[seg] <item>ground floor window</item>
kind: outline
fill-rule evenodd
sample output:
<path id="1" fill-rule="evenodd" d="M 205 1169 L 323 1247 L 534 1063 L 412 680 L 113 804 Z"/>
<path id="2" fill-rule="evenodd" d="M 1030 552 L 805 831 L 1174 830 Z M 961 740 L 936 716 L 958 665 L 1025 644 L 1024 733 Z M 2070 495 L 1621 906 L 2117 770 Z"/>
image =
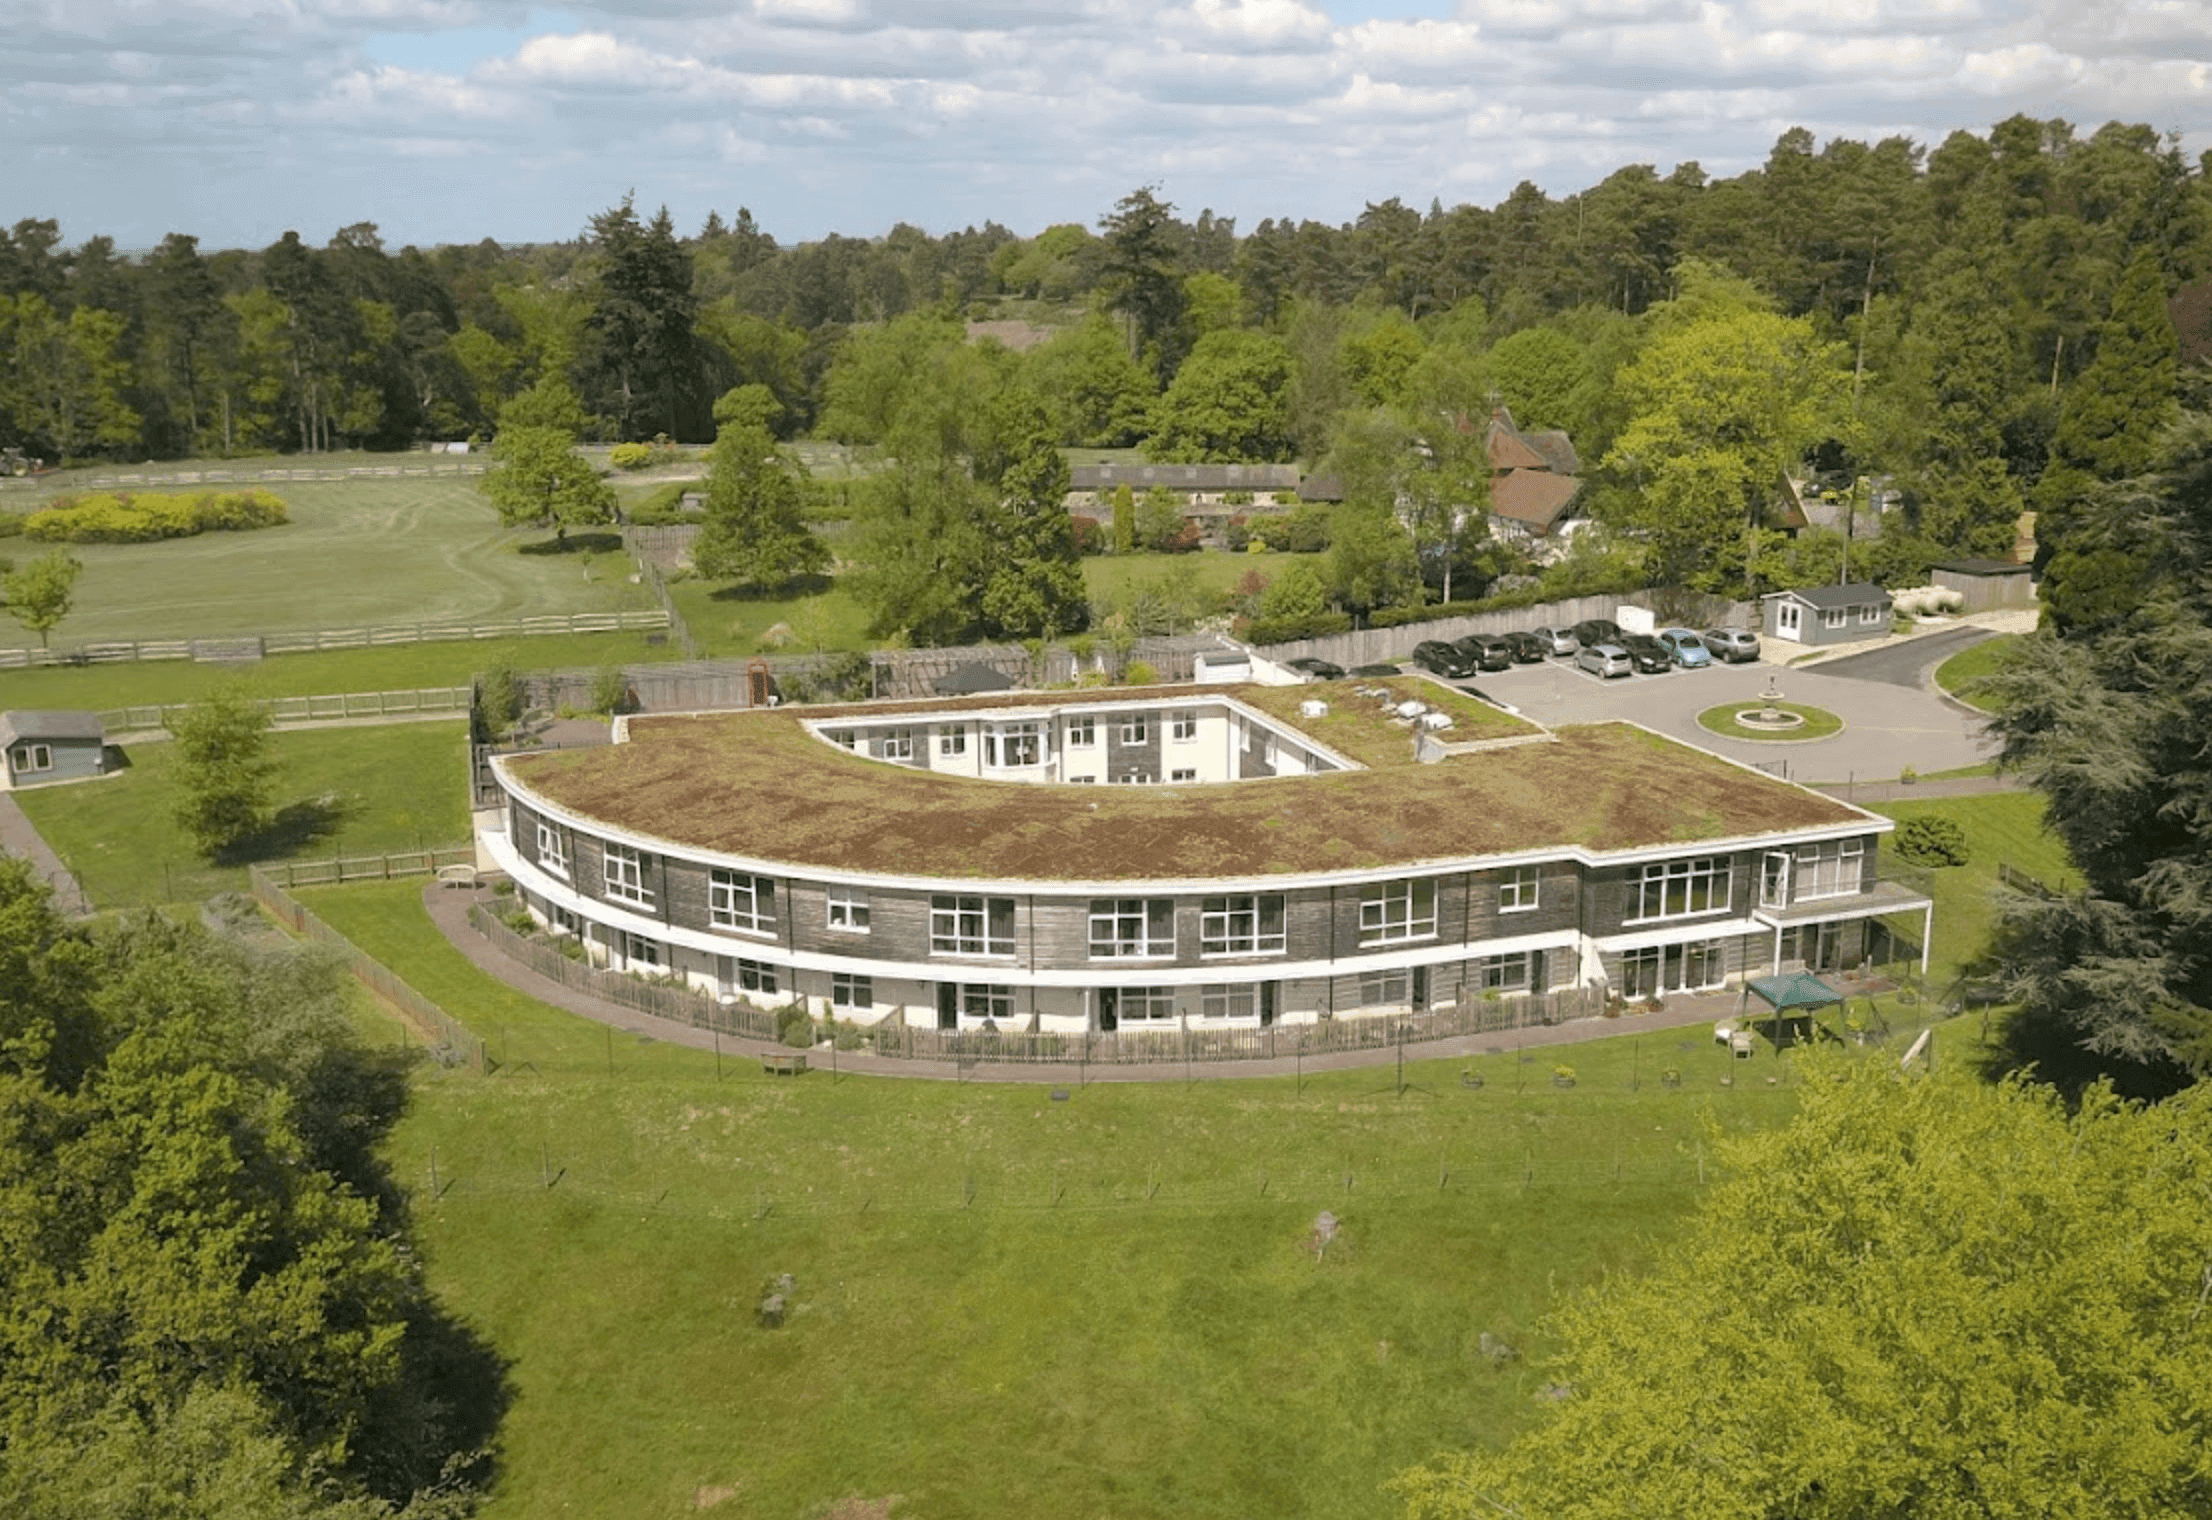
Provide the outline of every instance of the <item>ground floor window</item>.
<path id="1" fill-rule="evenodd" d="M 993 984 L 966 984 L 939 983 L 939 1027 L 950 1029 L 965 1023 L 977 1023 L 988 1020 L 1001 1025 L 1012 1017 L 1012 996 L 1010 987 Z"/>
<path id="2" fill-rule="evenodd" d="M 1633 999 L 1653 996 L 1659 993 L 1663 954 L 1661 947 L 1654 946 L 1625 952 L 1621 959 L 1620 992 L 1623 997 Z"/>
<path id="3" fill-rule="evenodd" d="M 1256 1018 L 1258 1014 L 1257 988 L 1252 984 L 1209 984 L 1201 987 L 1201 1017 L 1207 1020 L 1228 1020 Z"/>
<path id="4" fill-rule="evenodd" d="M 1360 979 L 1359 1001 L 1363 1007 L 1407 1005 L 1411 999 L 1411 978 L 1408 970 L 1400 968 L 1362 972 Z"/>
<path id="5" fill-rule="evenodd" d="M 831 1003 L 833 1008 L 863 1010 L 872 1009 L 874 1002 L 872 978 L 864 974 L 833 973 L 831 981 Z"/>
<path id="6" fill-rule="evenodd" d="M 547 919 L 550 930 L 557 933 L 574 934 L 579 933 L 579 922 L 575 913 L 569 909 L 556 903 L 547 902 Z"/>
<path id="7" fill-rule="evenodd" d="M 728 980 L 731 987 L 742 992 L 776 995 L 780 992 L 776 967 L 745 958 L 729 958 Z"/>
<path id="8" fill-rule="evenodd" d="M 620 947 L 626 966 L 632 968 L 658 970 L 664 965 L 663 948 L 658 942 L 641 935 L 625 931 L 621 935 Z"/>
<path id="9" fill-rule="evenodd" d="M 1534 983 L 1533 962 L 1535 958 L 1530 951 L 1482 958 L 1476 962 L 1476 979 L 1479 989 L 1486 992 L 1528 991 Z"/>
<path id="10" fill-rule="evenodd" d="M 1632 999 L 1657 996 L 1663 993 L 1695 991 L 1720 986 L 1726 979 L 1725 943 L 1717 939 L 1677 945 L 1645 947 L 1622 955 L 1618 990 L 1621 996 Z"/>
<path id="11" fill-rule="evenodd" d="M 1688 943 L 1681 947 L 1681 973 L 1679 985 L 1684 990 L 1697 990 L 1718 986 L 1726 980 L 1725 947 L 1721 940 Z"/>
<path id="12" fill-rule="evenodd" d="M 50 770 L 53 765 L 50 746 L 43 744 L 22 743 L 16 746 L 10 753 L 14 771 L 21 774 Z"/>
<path id="13" fill-rule="evenodd" d="M 1173 989 L 1165 987 L 1131 987 L 1116 990 L 1115 1000 L 1118 1022 L 1122 1024 L 1163 1024 L 1172 1022 L 1176 1015 Z"/>

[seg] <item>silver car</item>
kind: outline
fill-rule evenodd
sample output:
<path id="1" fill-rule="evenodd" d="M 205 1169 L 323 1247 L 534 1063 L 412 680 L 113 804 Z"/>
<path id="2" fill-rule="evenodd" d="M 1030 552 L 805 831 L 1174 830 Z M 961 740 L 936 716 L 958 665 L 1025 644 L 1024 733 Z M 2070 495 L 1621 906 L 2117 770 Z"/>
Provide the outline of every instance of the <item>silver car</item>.
<path id="1" fill-rule="evenodd" d="M 1617 676 L 1633 675 L 1634 665 L 1628 652 L 1618 645 L 1596 644 L 1579 650 L 1575 657 L 1577 668 L 1607 679 Z"/>
<path id="2" fill-rule="evenodd" d="M 1572 656 L 1578 651 L 1579 645 L 1571 629 L 1558 629 L 1542 627 L 1531 630 L 1531 635 L 1543 646 L 1546 654 L 1554 656 Z"/>
<path id="3" fill-rule="evenodd" d="M 1701 634 L 1702 640 L 1714 658 L 1731 663 L 1755 662 L 1760 656 L 1760 640 L 1755 633 L 1737 629 L 1710 629 Z"/>

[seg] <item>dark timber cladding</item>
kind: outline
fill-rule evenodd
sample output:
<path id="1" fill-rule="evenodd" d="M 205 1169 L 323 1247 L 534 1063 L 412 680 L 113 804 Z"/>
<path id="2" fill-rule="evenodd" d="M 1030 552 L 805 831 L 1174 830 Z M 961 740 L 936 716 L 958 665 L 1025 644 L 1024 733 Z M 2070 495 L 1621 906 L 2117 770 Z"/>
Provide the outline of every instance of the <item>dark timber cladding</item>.
<path id="1" fill-rule="evenodd" d="M 1071 787 L 950 777 L 852 756 L 808 734 L 789 709 L 632 721 L 630 743 L 602 749 L 525 755 L 508 762 L 520 783 L 579 816 L 683 847 L 833 870 L 1003 880 L 1182 880 L 1368 869 L 1578 846 L 1600 852 L 1678 845 L 1863 823 L 1857 810 L 1622 723 L 1562 729 L 1557 739 L 1456 756 L 1436 766 L 1401 765 L 1248 784 L 1169 787 Z"/>

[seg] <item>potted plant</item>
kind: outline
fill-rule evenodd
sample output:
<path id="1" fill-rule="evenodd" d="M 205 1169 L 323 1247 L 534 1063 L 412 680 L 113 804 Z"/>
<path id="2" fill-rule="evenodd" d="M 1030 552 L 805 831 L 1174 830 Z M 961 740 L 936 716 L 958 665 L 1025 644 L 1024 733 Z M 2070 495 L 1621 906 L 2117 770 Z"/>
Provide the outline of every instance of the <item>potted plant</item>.
<path id="1" fill-rule="evenodd" d="M 1575 1086 L 1575 1072 L 1573 1067 L 1565 1064 L 1559 1064 L 1554 1067 L 1552 1079 L 1553 1085 L 1558 1088 L 1567 1089 Z"/>

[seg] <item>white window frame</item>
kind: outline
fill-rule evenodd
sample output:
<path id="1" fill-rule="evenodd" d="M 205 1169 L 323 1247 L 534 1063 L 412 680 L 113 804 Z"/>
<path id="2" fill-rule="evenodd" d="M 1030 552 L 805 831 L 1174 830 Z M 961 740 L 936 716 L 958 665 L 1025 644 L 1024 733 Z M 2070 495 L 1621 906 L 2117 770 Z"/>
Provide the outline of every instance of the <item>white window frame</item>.
<path id="1" fill-rule="evenodd" d="M 1198 773 L 1196 768 L 1179 768 L 1171 771 L 1170 780 L 1172 784 L 1195 784 L 1198 779 Z"/>
<path id="2" fill-rule="evenodd" d="M 726 984 L 731 991 L 749 993 L 772 997 L 781 995 L 781 982 L 777 966 L 748 958 L 731 956 L 726 958 Z"/>
<path id="3" fill-rule="evenodd" d="M 969 894 L 935 894 L 931 900 L 931 954 L 990 959 L 1013 959 L 1016 941 L 1014 898 Z M 993 932 L 997 926 L 1003 926 L 1003 935 Z"/>
<path id="4" fill-rule="evenodd" d="M 873 977 L 869 973 L 832 972 L 830 1002 L 833 1009 L 873 1010 L 874 1005 Z"/>
<path id="5" fill-rule="evenodd" d="M 1362 946 L 1396 944 L 1435 938 L 1437 929 L 1437 895 L 1435 879 L 1423 877 L 1380 882 L 1368 886 L 1360 903 L 1359 942 Z"/>
<path id="6" fill-rule="evenodd" d="M 539 817 L 536 821 L 536 832 L 539 869 L 565 880 L 570 878 L 570 866 L 566 838 L 555 825 Z"/>
<path id="7" fill-rule="evenodd" d="M 965 756 L 967 749 L 967 729 L 964 724 L 939 730 L 937 737 L 937 755 L 946 757 Z"/>
<path id="8" fill-rule="evenodd" d="M 1732 859 L 1727 855 L 1684 857 L 1646 864 L 1634 883 L 1635 913 L 1623 921 L 1630 924 L 1709 916 L 1728 911 L 1732 900 Z M 1679 890 L 1680 903 L 1671 902 Z"/>
<path id="9" fill-rule="evenodd" d="M 1822 624 L 1825 629 L 1834 630 L 1846 627 L 1848 619 L 1848 609 L 1839 607 L 1822 610 Z"/>
<path id="10" fill-rule="evenodd" d="M 1501 993 L 1530 990 L 1533 983 L 1533 958 L 1530 952 L 1522 951 L 1483 957 L 1475 961 L 1476 979 L 1480 991 Z"/>
<path id="11" fill-rule="evenodd" d="M 11 764 L 16 774 L 28 774 L 52 770 L 53 766 L 51 745 L 26 741 L 15 746 L 10 752 Z"/>
<path id="12" fill-rule="evenodd" d="M 1620 993 L 1623 997 L 1638 998 L 1654 996 L 1660 993 L 1665 970 L 1664 946 L 1643 946 L 1623 952 L 1620 965 Z"/>
<path id="13" fill-rule="evenodd" d="M 1239 1020 L 1256 1020 L 1259 1012 L 1258 985 L 1248 982 L 1221 984 L 1201 984 L 1199 1018 L 1205 1022 L 1224 1023 Z"/>
<path id="14" fill-rule="evenodd" d="M 1144 714 L 1122 716 L 1118 723 L 1120 743 L 1124 745 L 1141 745 L 1149 742 L 1149 716 Z"/>
<path id="15" fill-rule="evenodd" d="M 1033 721 L 1019 721 L 986 726 L 984 740 L 984 764 L 991 769 L 1032 769 L 1045 763 L 1046 751 L 1040 724 Z"/>
<path id="16" fill-rule="evenodd" d="M 1723 986 L 1727 980 L 1725 940 L 1717 939 L 1686 942 L 1681 948 L 1681 979 L 1684 991 L 1704 991 Z M 1692 974 L 1693 961 L 1698 968 L 1697 974 Z"/>
<path id="17" fill-rule="evenodd" d="M 709 918 L 711 927 L 772 936 L 776 928 L 776 892 L 774 878 L 714 867 L 709 874 Z"/>
<path id="18" fill-rule="evenodd" d="M 871 907 L 869 893 L 851 887 L 831 886 L 826 889 L 826 927 L 843 933 L 866 934 L 870 932 Z"/>
<path id="19" fill-rule="evenodd" d="M 1529 912 L 1539 907 L 1542 872 L 1540 866 L 1528 865 L 1508 869 L 1500 875 L 1498 887 L 1498 910 L 1502 913 Z"/>
<path id="20" fill-rule="evenodd" d="M 581 931 L 578 917 L 570 908 L 548 901 L 546 905 L 546 920 L 550 932 L 557 934 L 579 935 Z"/>
<path id="21" fill-rule="evenodd" d="M 1096 745 L 1096 725 L 1094 717 L 1085 716 L 1070 718 L 1067 722 L 1066 742 L 1070 748 L 1090 748 Z"/>
<path id="22" fill-rule="evenodd" d="M 1862 604 L 1859 610 L 1859 623 L 1868 626 L 1878 626 L 1883 620 L 1881 604 L 1877 603 Z"/>
<path id="23" fill-rule="evenodd" d="M 1147 986 L 1118 988 L 1116 1014 L 1117 1024 L 1171 1024 L 1176 1016 L 1174 989 L 1168 987 Z"/>
<path id="24" fill-rule="evenodd" d="M 646 908 L 655 907 L 657 899 L 656 890 L 646 882 L 647 864 L 654 858 L 648 853 L 631 846 L 609 842 L 603 846 L 602 877 L 604 895 L 609 900 Z"/>
<path id="25" fill-rule="evenodd" d="M 644 967 L 656 971 L 664 970 L 668 967 L 661 943 L 649 936 L 630 931 L 621 931 L 621 951 L 625 969 Z"/>
<path id="26" fill-rule="evenodd" d="M 1208 897 L 1201 900 L 1201 927 L 1200 950 L 1202 958 L 1284 954 L 1287 946 L 1287 903 L 1283 894 L 1261 893 Z"/>
<path id="27" fill-rule="evenodd" d="M 1002 1025 L 1012 1019 L 1012 989 L 1003 984 L 957 983 L 956 988 L 956 1004 L 961 1022 L 991 1020 Z"/>
<path id="28" fill-rule="evenodd" d="M 911 727 L 883 730 L 880 741 L 880 758 L 889 761 L 910 762 L 914 757 L 914 736 Z"/>
<path id="29" fill-rule="evenodd" d="M 1169 736 L 1172 742 L 1194 742 L 1198 736 L 1198 716 L 1191 712 L 1176 712 L 1171 715 Z"/>
<path id="30" fill-rule="evenodd" d="M 1359 973 L 1359 1005 L 1363 1007 L 1396 1006 L 1410 1006 L 1412 999 L 1412 976 L 1410 968 L 1399 966 L 1366 969 Z"/>
<path id="31" fill-rule="evenodd" d="M 1088 911 L 1089 953 L 1092 959 L 1152 959 L 1173 957 L 1176 951 L 1174 901 L 1170 898 L 1093 898 Z"/>
<path id="32" fill-rule="evenodd" d="M 1149 785 L 1152 780 L 1150 773 L 1143 771 L 1129 771 L 1110 778 L 1113 785 Z"/>

